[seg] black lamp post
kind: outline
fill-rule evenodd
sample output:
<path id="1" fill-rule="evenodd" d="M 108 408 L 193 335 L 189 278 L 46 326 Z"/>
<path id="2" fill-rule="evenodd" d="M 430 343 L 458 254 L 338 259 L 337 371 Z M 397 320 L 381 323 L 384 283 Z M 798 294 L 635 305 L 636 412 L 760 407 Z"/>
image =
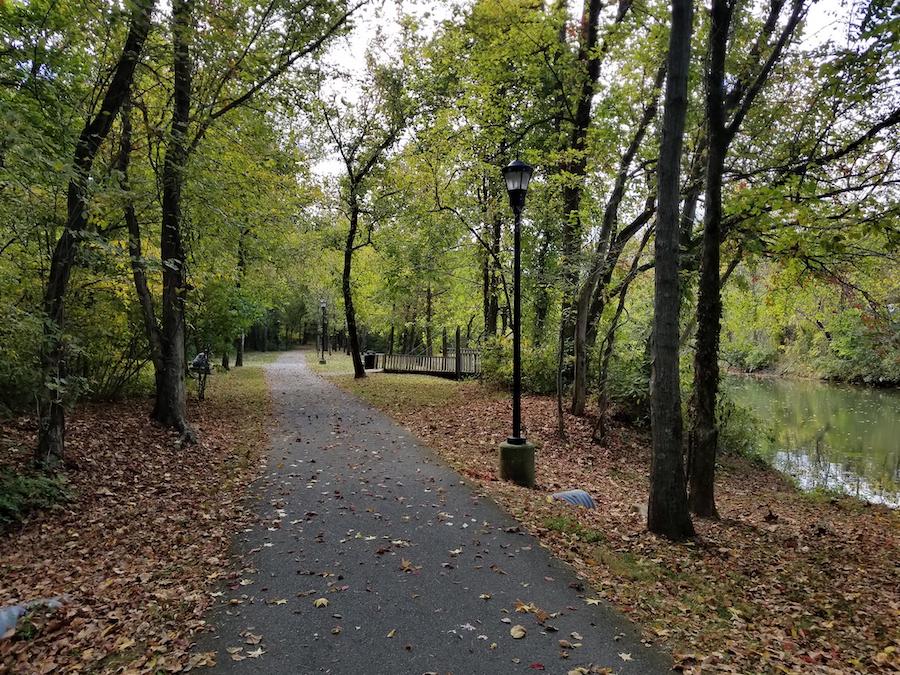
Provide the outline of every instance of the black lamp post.
<path id="1" fill-rule="evenodd" d="M 326 364 L 326 360 L 325 356 L 326 350 L 327 330 L 326 307 L 326 302 L 323 298 L 320 303 L 322 317 L 321 318 L 321 357 L 319 363 L 322 364 Z"/>
<path id="2" fill-rule="evenodd" d="M 514 255 L 513 314 L 512 318 L 513 338 L 513 387 L 512 434 L 500 447 L 500 470 L 501 478 L 528 487 L 533 487 L 535 480 L 534 455 L 534 446 L 526 441 L 522 433 L 521 423 L 521 216 L 529 184 L 533 171 L 532 167 L 517 159 L 502 170 L 514 216 Z"/>

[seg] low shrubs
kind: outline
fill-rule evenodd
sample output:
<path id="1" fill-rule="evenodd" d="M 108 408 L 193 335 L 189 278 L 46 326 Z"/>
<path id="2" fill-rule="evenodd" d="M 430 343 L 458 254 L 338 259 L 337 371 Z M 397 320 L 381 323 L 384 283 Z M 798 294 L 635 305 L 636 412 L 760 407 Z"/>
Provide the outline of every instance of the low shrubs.
<path id="1" fill-rule="evenodd" d="M 525 391 L 538 394 L 550 394 L 556 392 L 557 362 L 557 351 L 555 343 L 535 347 L 525 342 L 522 347 L 522 386 Z M 482 379 L 489 384 L 503 388 L 509 387 L 512 382 L 512 341 L 507 338 L 493 338 L 486 341 L 481 350 L 482 366 Z"/>
<path id="2" fill-rule="evenodd" d="M 0 529 L 7 529 L 22 522 L 32 511 L 51 507 L 70 498 L 64 477 L 41 474 L 24 474 L 6 470 L 0 473 Z"/>

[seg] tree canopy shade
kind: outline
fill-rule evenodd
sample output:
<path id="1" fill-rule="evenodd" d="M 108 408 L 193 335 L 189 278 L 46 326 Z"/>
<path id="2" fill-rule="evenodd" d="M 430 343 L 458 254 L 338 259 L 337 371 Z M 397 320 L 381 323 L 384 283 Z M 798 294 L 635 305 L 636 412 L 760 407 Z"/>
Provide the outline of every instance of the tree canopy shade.
<path id="1" fill-rule="evenodd" d="M 806 0 L 715 0 L 707 7 L 642 0 L 531 3 L 479 0 L 444 7 L 439 19 L 410 11 L 384 34 L 375 34 L 353 74 L 337 59 L 359 17 L 376 17 L 375 4 L 339 0 L 97 3 L 8 2 L 0 12 L 0 335 L 0 391 L 4 415 L 37 406 L 41 430 L 35 457 L 50 465 L 64 460 L 65 411 L 77 400 L 154 392 L 154 418 L 192 440 L 184 367 L 194 353 L 209 345 L 224 364 L 241 364 L 244 346 L 260 349 L 303 343 L 316 331 L 319 301 L 328 300 L 329 344 L 346 346 L 362 378 L 364 349 L 434 355 L 446 351 L 459 327 L 462 346 L 481 351 L 488 382 L 509 382 L 512 232 L 501 168 L 517 157 L 536 167 L 522 226 L 523 383 L 534 392 L 558 396 L 558 433 L 565 433 L 562 410 L 594 419 L 596 443 L 604 444 L 610 415 L 639 425 L 651 417 L 655 450 L 648 526 L 667 537 L 691 535 L 686 503 L 696 516 L 715 517 L 715 461 L 728 447 L 722 435 L 722 366 L 882 384 L 900 383 L 897 151 L 892 139 L 899 123 L 900 64 L 891 2 L 870 0 L 844 10 L 841 40 L 808 40 L 811 3 Z"/>

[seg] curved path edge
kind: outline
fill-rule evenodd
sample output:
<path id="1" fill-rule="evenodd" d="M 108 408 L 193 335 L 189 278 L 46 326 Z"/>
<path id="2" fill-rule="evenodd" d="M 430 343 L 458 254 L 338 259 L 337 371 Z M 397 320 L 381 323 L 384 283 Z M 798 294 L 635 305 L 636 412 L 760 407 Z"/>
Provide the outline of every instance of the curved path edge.
<path id="1" fill-rule="evenodd" d="M 643 644 L 635 625 L 605 602 L 588 605 L 583 584 L 571 568 L 541 547 L 536 539 L 520 531 L 517 522 L 391 419 L 310 371 L 301 352 L 288 352 L 266 369 L 274 401 L 275 419 L 266 465 L 250 492 L 256 521 L 236 538 L 232 549 L 241 573 L 226 589 L 208 618 L 213 631 L 200 637 L 196 651 L 217 651 L 216 673 L 479 674 L 530 672 L 566 673 L 579 667 L 642 675 L 670 672 L 672 660 L 660 650 Z M 518 624 L 526 630 L 524 637 L 513 639 L 511 629 Z M 534 607 L 532 611 L 516 612 L 518 602 Z"/>

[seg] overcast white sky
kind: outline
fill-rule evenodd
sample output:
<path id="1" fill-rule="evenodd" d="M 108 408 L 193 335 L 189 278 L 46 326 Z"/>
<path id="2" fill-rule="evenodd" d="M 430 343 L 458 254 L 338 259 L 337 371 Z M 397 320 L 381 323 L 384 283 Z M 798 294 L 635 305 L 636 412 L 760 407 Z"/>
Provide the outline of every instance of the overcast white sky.
<path id="1" fill-rule="evenodd" d="M 351 35 L 333 46 L 327 57 L 330 62 L 352 71 L 363 67 L 365 51 L 369 43 L 379 30 L 389 36 L 398 34 L 397 25 L 400 12 L 413 15 L 421 20 L 424 26 L 433 28 L 442 20 L 449 17 L 453 6 L 469 4 L 468 0 L 439 1 L 435 0 L 373 0 L 370 4 L 360 9 L 354 22 L 355 27 Z M 839 39 L 852 2 L 847 0 L 819 0 L 809 9 L 806 42 L 819 43 L 830 38 Z M 575 7 L 582 6 L 582 2 L 572 2 L 573 7 L 572 16 L 576 16 Z"/>
<path id="2" fill-rule="evenodd" d="M 370 0 L 369 4 L 359 9 L 354 16 L 354 29 L 349 36 L 335 43 L 327 54 L 327 60 L 343 69 L 359 74 L 365 66 L 364 56 L 369 44 L 380 31 L 388 37 L 399 35 L 398 23 L 401 13 L 419 18 L 427 32 L 433 32 L 437 24 L 450 16 L 454 5 L 465 4 L 465 0 L 457 0 L 441 2 L 433 0 Z"/>

